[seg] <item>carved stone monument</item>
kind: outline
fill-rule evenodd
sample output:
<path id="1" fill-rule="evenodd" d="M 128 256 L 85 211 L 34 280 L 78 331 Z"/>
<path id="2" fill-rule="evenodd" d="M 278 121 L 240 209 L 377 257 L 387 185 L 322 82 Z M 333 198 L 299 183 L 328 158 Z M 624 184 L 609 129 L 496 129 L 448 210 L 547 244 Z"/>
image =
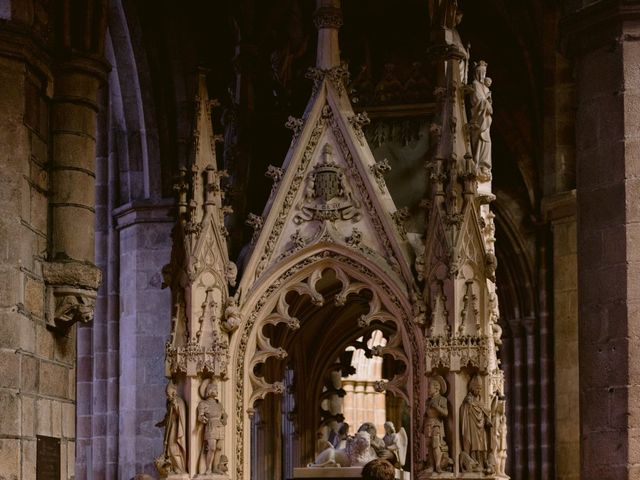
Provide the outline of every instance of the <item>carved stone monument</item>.
<path id="1" fill-rule="evenodd" d="M 216 165 L 215 144 L 204 75 L 199 80 L 193 136 L 193 154 L 176 185 L 178 212 L 171 263 L 163 270 L 172 294 L 172 329 L 166 347 L 166 375 L 169 380 L 165 444 L 159 467 L 162 478 L 186 479 L 357 478 L 367 460 L 382 457 L 395 464 L 398 478 L 503 479 L 507 443 L 504 404 L 504 381 L 497 354 L 501 342 L 495 276 L 496 266 L 491 184 L 491 92 L 485 64 L 476 68 L 471 86 L 466 80 L 469 55 L 456 28 L 463 17 L 456 0 L 430 0 L 432 36 L 429 53 L 436 73 L 436 105 L 429 138 L 425 236 L 410 240 L 404 224 L 408 212 L 395 204 L 382 176 L 392 165 L 375 160 L 363 132 L 369 116 L 353 110 L 348 92 L 348 70 L 339 57 L 338 32 L 342 19 L 339 0 L 319 0 L 314 19 L 318 32 L 317 60 L 307 75 L 313 84 L 311 97 L 302 118 L 288 121 L 294 135 L 283 165 L 270 167 L 267 174 L 274 182 L 265 210 L 246 219 L 254 232 L 237 269 L 228 257 L 221 176 Z M 385 392 L 388 402 L 404 403 L 402 426 L 387 422 L 382 438 L 369 421 L 350 436 L 343 417 L 342 364 L 336 364 L 336 355 L 383 323 L 387 342 L 370 350 L 371 354 L 385 357 L 391 373 L 375 383 L 376 392 Z"/>

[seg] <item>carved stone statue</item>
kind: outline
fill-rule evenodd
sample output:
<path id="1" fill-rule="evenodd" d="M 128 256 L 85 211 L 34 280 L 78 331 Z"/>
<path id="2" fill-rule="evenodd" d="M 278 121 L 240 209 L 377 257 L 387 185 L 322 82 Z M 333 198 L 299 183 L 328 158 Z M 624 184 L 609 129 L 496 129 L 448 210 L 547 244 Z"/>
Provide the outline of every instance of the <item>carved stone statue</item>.
<path id="1" fill-rule="evenodd" d="M 204 388 L 204 395 L 202 395 L 202 385 L 201 392 L 203 399 L 198 405 L 197 410 L 197 422 L 202 425 L 204 431 L 203 434 L 202 448 L 199 461 L 199 473 L 210 474 L 222 474 L 222 450 L 225 436 L 224 427 L 227 422 L 227 415 L 217 398 L 218 396 L 218 387 L 216 381 L 206 380 L 203 382 Z"/>
<path id="2" fill-rule="evenodd" d="M 166 387 L 167 405 L 166 415 L 162 421 L 156 424 L 157 427 L 165 427 L 164 444 L 164 450 L 162 455 L 156 458 L 155 463 L 161 475 L 185 472 L 186 444 L 186 408 L 184 400 L 177 393 L 176 385 L 170 381 Z"/>
<path id="3" fill-rule="evenodd" d="M 345 448 L 336 449 L 327 442 L 326 448 L 319 453 L 314 462 L 307 465 L 309 467 L 338 467 L 363 466 L 370 461 L 378 457 L 371 444 L 371 437 L 367 431 L 358 431 L 354 437 L 348 437 Z"/>
<path id="4" fill-rule="evenodd" d="M 224 313 L 224 321 L 222 322 L 222 326 L 227 332 L 231 332 L 236 330 L 241 323 L 241 314 L 236 297 L 229 297 Z"/>
<path id="5" fill-rule="evenodd" d="M 397 433 L 393 422 L 388 421 L 384 423 L 385 434 L 383 440 L 387 450 L 393 453 L 395 457 L 395 461 L 393 463 L 395 467 L 401 469 L 404 465 L 406 458 L 408 439 L 404 428 L 401 428 Z"/>
<path id="6" fill-rule="evenodd" d="M 75 292 L 64 292 L 63 290 L 62 294 L 58 293 L 55 297 L 54 324 L 58 329 L 67 329 L 76 322 L 84 323 L 88 323 L 93 320 L 94 312 L 94 306 L 95 300 L 86 295 Z"/>
<path id="7" fill-rule="evenodd" d="M 447 389 L 444 379 L 439 375 L 433 375 L 429 381 L 429 397 L 427 401 L 423 430 L 426 439 L 428 454 L 427 462 L 428 468 L 439 473 L 448 468 L 451 462 L 446 452 L 448 450 L 445 438 L 444 420 L 448 418 L 448 407 L 447 400 L 445 396 Z"/>
<path id="8" fill-rule="evenodd" d="M 237 266 L 235 263 L 230 261 L 226 264 L 225 269 L 225 276 L 229 285 L 232 287 L 236 286 L 237 275 L 238 271 Z"/>
<path id="9" fill-rule="evenodd" d="M 491 420 L 490 413 L 483 403 L 481 397 L 481 380 L 476 374 L 470 381 L 468 387 L 468 392 L 460 408 L 462 439 L 462 449 L 465 454 L 478 463 L 485 473 L 493 473 L 493 469 L 489 460 L 489 443 L 488 438 L 491 433 Z"/>
<path id="10" fill-rule="evenodd" d="M 488 181 L 491 177 L 491 168 L 492 164 L 491 153 L 491 142 L 490 129 L 492 122 L 493 110 L 491 92 L 489 88 L 491 84 L 491 79 L 486 77 L 487 63 L 483 61 L 479 61 L 475 69 L 474 79 L 471 86 L 470 104 L 471 112 L 471 141 L 474 159 L 479 171 L 479 179 L 482 181 Z"/>
<path id="11" fill-rule="evenodd" d="M 394 452 L 387 448 L 383 439 L 379 438 L 377 435 L 377 430 L 374 424 L 370 422 L 365 422 L 359 427 L 358 432 L 365 432 L 369 433 L 371 446 L 375 452 L 378 458 L 382 458 L 392 463 L 395 463 L 396 457 Z"/>
<path id="12" fill-rule="evenodd" d="M 492 447 L 494 460 L 495 472 L 500 475 L 506 475 L 505 469 L 506 465 L 507 449 L 507 424 L 505 412 L 505 397 L 496 394 L 492 403 L 492 409 L 493 437 L 493 443 Z"/>

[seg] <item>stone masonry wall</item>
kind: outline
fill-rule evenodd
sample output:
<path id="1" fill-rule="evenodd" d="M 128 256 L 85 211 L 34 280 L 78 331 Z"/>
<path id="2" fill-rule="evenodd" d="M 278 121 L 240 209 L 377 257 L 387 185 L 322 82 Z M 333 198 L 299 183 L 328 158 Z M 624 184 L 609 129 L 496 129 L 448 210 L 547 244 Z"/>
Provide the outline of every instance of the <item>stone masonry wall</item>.
<path id="1" fill-rule="evenodd" d="M 578 265 L 579 297 L 581 478 L 605 480 L 637 479 L 640 474 L 640 310 L 640 79 L 638 67 L 640 52 L 640 5 L 636 2 L 596 2 L 592 7 L 575 13 L 567 22 L 568 48 L 575 57 L 578 104 L 576 121 L 577 141 Z"/>
<path id="2" fill-rule="evenodd" d="M 61 479 L 74 477 L 75 431 L 75 327 L 63 336 L 56 336 L 45 327 L 45 288 L 42 276 L 42 264 L 47 253 L 48 239 L 48 207 L 49 179 L 46 167 L 48 162 L 49 100 L 45 82 L 29 70 L 24 62 L 0 56 L 0 123 L 0 165 L 2 172 L 0 179 L 0 367 L 0 379 L 0 478 L 15 480 L 35 478 L 36 435 L 54 436 L 61 439 Z"/>

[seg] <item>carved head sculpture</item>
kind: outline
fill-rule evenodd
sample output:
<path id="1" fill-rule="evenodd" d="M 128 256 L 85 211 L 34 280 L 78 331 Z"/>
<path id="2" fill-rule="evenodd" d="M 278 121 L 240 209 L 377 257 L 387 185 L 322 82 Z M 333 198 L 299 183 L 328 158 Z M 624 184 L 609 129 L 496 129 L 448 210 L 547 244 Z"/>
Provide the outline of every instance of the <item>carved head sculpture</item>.
<path id="1" fill-rule="evenodd" d="M 229 262 L 226 264 L 225 271 L 225 275 L 228 282 L 230 286 L 234 287 L 236 285 L 236 281 L 238 270 L 236 264 L 233 262 Z"/>
<path id="2" fill-rule="evenodd" d="M 220 456 L 220 460 L 219 464 L 218 469 L 224 474 L 228 472 L 228 463 L 229 461 L 227 456 L 223 454 Z"/>
<path id="3" fill-rule="evenodd" d="M 366 432 L 369 434 L 370 438 L 374 438 L 377 436 L 377 432 L 376 428 L 374 424 L 370 422 L 365 422 L 359 427 L 358 432 L 358 433 L 362 432 Z"/>
<path id="4" fill-rule="evenodd" d="M 486 75 L 488 64 L 484 61 L 480 60 L 476 65 L 475 72 L 475 79 L 481 83 L 484 83 Z"/>
<path id="5" fill-rule="evenodd" d="M 480 396 L 480 395 L 482 388 L 482 383 L 478 375 L 474 375 L 470 381 L 468 385 L 468 390 L 475 396 Z"/>
<path id="6" fill-rule="evenodd" d="M 173 400 L 176 396 L 177 394 L 177 390 L 176 385 L 172 382 L 174 381 L 169 381 L 169 382 L 166 387 L 166 395 L 169 400 Z"/>
<path id="7" fill-rule="evenodd" d="M 396 433 L 396 430 L 394 425 L 393 422 L 389 421 L 386 421 L 384 424 L 384 429 L 386 434 L 389 435 Z"/>
<path id="8" fill-rule="evenodd" d="M 443 395 L 446 394 L 447 386 L 445 381 L 441 375 L 435 375 L 430 378 L 429 383 L 429 396 L 432 397 L 439 393 Z"/>
<path id="9" fill-rule="evenodd" d="M 217 384 L 213 381 L 209 381 L 209 382 L 205 389 L 204 398 L 206 399 L 213 398 L 217 398 L 218 394 L 218 388 Z"/>
<path id="10" fill-rule="evenodd" d="M 351 460 L 351 464 L 357 466 L 359 462 L 365 460 L 370 452 L 371 444 L 371 437 L 367 431 L 358 431 L 351 441 L 349 447 L 349 456 Z"/>

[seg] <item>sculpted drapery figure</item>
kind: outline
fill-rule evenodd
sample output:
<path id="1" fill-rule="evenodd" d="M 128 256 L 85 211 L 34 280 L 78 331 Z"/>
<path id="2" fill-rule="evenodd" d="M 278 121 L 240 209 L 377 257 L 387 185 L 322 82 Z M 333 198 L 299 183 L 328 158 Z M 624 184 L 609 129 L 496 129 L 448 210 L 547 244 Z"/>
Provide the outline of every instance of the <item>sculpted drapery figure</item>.
<path id="1" fill-rule="evenodd" d="M 164 419 L 155 426 L 165 427 L 164 444 L 164 450 L 162 455 L 156 459 L 156 464 L 160 472 L 168 474 L 173 473 L 185 473 L 186 443 L 186 408 L 184 400 L 177 393 L 176 385 L 170 381 L 166 386 L 167 410 Z"/>
<path id="2" fill-rule="evenodd" d="M 224 441 L 224 427 L 227 422 L 227 415 L 217 398 L 218 396 L 218 387 L 215 381 L 205 381 L 203 400 L 198 404 L 197 411 L 197 421 L 204 428 L 202 447 L 199 463 L 199 473 L 209 474 L 213 473 L 218 474 L 224 473 L 221 467 L 222 450 Z"/>
<path id="3" fill-rule="evenodd" d="M 471 86 L 470 104 L 471 108 L 471 140 L 475 163 L 478 167 L 479 171 L 479 179 L 482 181 L 488 181 L 491 177 L 491 168 L 492 164 L 491 153 L 491 142 L 490 129 L 492 122 L 493 108 L 490 87 L 492 82 L 490 78 L 486 77 L 487 63 L 483 61 L 479 61 L 475 69 L 474 79 Z"/>
<path id="4" fill-rule="evenodd" d="M 423 431 L 426 439 L 428 454 L 427 463 L 429 468 L 438 473 L 442 472 L 444 468 L 448 467 L 449 460 L 448 456 L 443 454 L 443 446 L 446 450 L 444 423 L 448 416 L 448 409 L 447 400 L 445 396 L 447 388 L 445 381 L 440 375 L 433 375 L 429 381 L 429 394 L 423 427 Z"/>
<path id="5" fill-rule="evenodd" d="M 487 473 L 493 473 L 493 469 L 489 460 L 489 451 L 492 425 L 491 420 L 491 414 L 484 405 L 481 398 L 481 390 L 482 386 L 479 378 L 476 374 L 470 381 L 468 387 L 468 392 L 460 408 L 462 436 L 462 445 L 463 455 L 466 454 L 474 462 L 465 461 L 460 463 L 467 463 L 474 466 L 469 469 L 476 470 L 476 464 Z"/>

